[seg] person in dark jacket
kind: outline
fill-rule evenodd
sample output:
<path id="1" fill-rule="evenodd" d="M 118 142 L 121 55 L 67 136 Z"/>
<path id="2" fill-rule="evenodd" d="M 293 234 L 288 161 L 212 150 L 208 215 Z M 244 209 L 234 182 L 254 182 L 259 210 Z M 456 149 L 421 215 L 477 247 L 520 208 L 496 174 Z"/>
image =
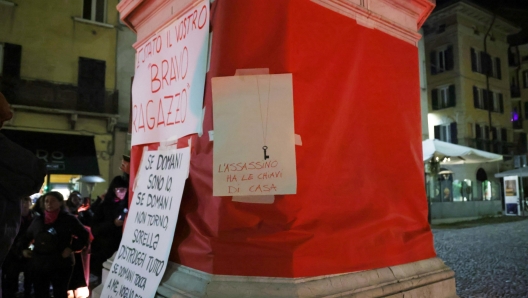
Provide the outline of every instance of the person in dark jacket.
<path id="1" fill-rule="evenodd" d="M 9 251 L 18 232 L 21 221 L 21 200 L 22 198 L 39 192 L 43 184 L 46 173 L 45 163 L 37 158 L 34 154 L 6 138 L 3 134 L 0 133 L 0 269 L 6 256 Z M 0 129 L 5 122 L 13 117 L 8 103 L 2 93 L 0 93 Z M 0 298 L 2 297 L 2 293 L 0 289 Z"/>
<path id="2" fill-rule="evenodd" d="M 30 270 L 28 270 L 28 262 L 22 257 L 22 253 L 16 245 L 13 245 L 7 256 L 2 267 L 2 293 L 4 297 L 15 297 L 18 291 L 19 285 L 19 275 L 22 271 L 24 274 L 24 298 L 31 298 L 32 284 Z M 30 197 L 25 197 L 22 199 L 21 226 L 19 232 L 15 240 L 15 244 L 19 240 L 22 235 L 24 235 L 32 222 L 35 215 L 30 208 L 32 203 Z"/>
<path id="3" fill-rule="evenodd" d="M 31 269 L 33 276 L 35 295 L 36 298 L 50 298 L 49 288 L 51 283 L 53 287 L 53 292 L 54 298 L 67 298 L 68 285 L 74 264 L 74 257 L 73 252 L 82 250 L 88 243 L 89 233 L 75 216 L 66 211 L 62 194 L 53 191 L 44 194 L 44 215 L 36 218 L 27 230 L 26 234 L 22 236 L 18 244 L 23 250 L 24 257 L 31 258 Z M 33 240 L 34 247 L 32 251 L 27 248 Z"/>
<path id="4" fill-rule="evenodd" d="M 104 199 L 95 213 L 92 222 L 92 231 L 94 238 L 91 247 L 91 258 L 90 262 L 91 268 L 91 274 L 97 276 L 100 282 L 102 271 L 102 264 L 118 250 L 123 232 L 122 227 L 126 216 L 128 212 L 128 182 L 121 176 L 116 176 L 111 182 L 109 186 Z"/>
<path id="5" fill-rule="evenodd" d="M 83 205 L 84 198 L 82 196 L 79 191 L 72 191 L 69 196 L 66 202 L 66 206 L 68 210 L 71 214 L 76 215 L 79 220 L 83 225 L 87 226 L 91 226 L 92 216 L 93 218 L 93 211 Z"/>
<path id="6" fill-rule="evenodd" d="M 89 253 L 90 247 L 89 245 L 84 249 L 74 254 L 75 258 L 75 262 L 73 270 L 68 289 L 74 291 L 80 288 L 87 287 L 89 283 L 89 269 L 90 257 Z M 82 204 L 84 200 L 79 191 L 72 191 L 69 196 L 66 202 L 66 206 L 69 212 L 77 217 L 82 224 L 83 224 L 90 234 L 91 232 L 89 227 L 91 224 L 93 214 L 91 210 Z"/>

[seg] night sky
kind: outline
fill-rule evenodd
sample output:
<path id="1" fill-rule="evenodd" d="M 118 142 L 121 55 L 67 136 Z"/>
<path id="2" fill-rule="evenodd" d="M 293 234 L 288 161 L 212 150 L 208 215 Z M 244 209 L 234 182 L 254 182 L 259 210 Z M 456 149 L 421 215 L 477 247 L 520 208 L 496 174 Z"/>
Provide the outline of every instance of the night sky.
<path id="1" fill-rule="evenodd" d="M 520 9 L 528 9 L 528 0 L 470 0 L 470 1 L 487 8 L 490 9 L 499 9 L 503 7 L 508 7 Z M 437 6 L 439 6 L 445 3 L 451 2 L 454 0 L 437 0 Z"/>

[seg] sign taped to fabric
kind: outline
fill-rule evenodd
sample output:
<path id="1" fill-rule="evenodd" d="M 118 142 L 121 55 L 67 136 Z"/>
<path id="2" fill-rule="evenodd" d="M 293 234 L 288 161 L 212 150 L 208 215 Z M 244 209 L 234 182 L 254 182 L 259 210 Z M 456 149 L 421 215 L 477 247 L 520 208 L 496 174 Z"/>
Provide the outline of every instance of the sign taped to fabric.
<path id="1" fill-rule="evenodd" d="M 225 77 L 212 78 L 214 136 L 213 173 L 213 196 L 234 196 L 295 194 L 297 185 L 295 147 L 292 74 L 276 74 L 274 75 L 256 75 Z"/>
<path id="2" fill-rule="evenodd" d="M 201 128 L 201 121 L 209 41 L 209 0 L 203 0 L 197 5 L 153 35 L 145 42 L 136 48 L 135 76 L 132 88 L 132 117 L 131 121 L 132 139 L 132 145 L 151 143 L 162 141 L 174 135 L 183 136 L 198 132 Z"/>
<path id="3" fill-rule="evenodd" d="M 109 298 L 118 297 L 154 297 L 167 265 L 176 226 L 184 185 L 188 175 L 190 160 L 190 147 L 180 149 L 153 151 L 145 151 L 143 155 L 139 170 L 140 174 L 131 204 L 125 228 L 121 242 L 108 276 L 105 282 L 101 297 Z"/>

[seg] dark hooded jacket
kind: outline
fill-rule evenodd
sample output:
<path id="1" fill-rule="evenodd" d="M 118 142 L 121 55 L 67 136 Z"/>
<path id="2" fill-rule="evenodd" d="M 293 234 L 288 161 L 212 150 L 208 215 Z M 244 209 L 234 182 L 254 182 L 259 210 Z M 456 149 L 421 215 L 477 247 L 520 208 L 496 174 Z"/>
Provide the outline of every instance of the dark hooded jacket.
<path id="1" fill-rule="evenodd" d="M 55 221 L 51 224 L 45 224 L 44 220 L 44 216 L 39 216 L 35 218 L 24 235 L 20 239 L 17 245 L 22 249 L 27 248 L 32 241 L 38 239 L 39 233 L 46 233 L 53 228 L 54 242 L 54 248 L 49 251 L 39 251 L 37 243 L 34 243 L 34 247 L 32 259 L 33 266 L 50 270 L 54 268 L 58 268 L 71 267 L 74 263 L 73 254 L 68 258 L 63 258 L 62 253 L 64 249 L 69 247 L 73 251 L 77 251 L 81 250 L 89 244 L 89 233 L 76 217 L 65 210 L 61 210 Z"/>

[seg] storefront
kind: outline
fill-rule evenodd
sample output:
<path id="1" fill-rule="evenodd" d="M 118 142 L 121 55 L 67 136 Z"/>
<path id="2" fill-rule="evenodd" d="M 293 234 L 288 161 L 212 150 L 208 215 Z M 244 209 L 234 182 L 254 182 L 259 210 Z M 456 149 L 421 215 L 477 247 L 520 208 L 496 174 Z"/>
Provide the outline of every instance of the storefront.
<path id="1" fill-rule="evenodd" d="M 99 176 L 100 174 L 94 142 L 94 136 L 50 133 L 31 131 L 5 129 L 1 132 L 11 140 L 34 153 L 39 158 L 46 162 L 48 174 L 44 185 L 42 191 L 58 191 L 67 196 L 73 190 L 80 190 L 85 197 L 89 195 L 88 188 L 76 181 L 82 176 Z"/>
<path id="2" fill-rule="evenodd" d="M 423 144 L 423 156 L 425 164 L 427 197 L 430 205 L 431 222 L 438 223 L 474 219 L 485 216 L 494 216 L 502 214 L 501 187 L 498 179 L 493 178 L 492 173 L 498 172 L 498 162 L 502 161 L 502 156 L 468 147 L 457 145 L 436 140 L 424 140 Z"/>

